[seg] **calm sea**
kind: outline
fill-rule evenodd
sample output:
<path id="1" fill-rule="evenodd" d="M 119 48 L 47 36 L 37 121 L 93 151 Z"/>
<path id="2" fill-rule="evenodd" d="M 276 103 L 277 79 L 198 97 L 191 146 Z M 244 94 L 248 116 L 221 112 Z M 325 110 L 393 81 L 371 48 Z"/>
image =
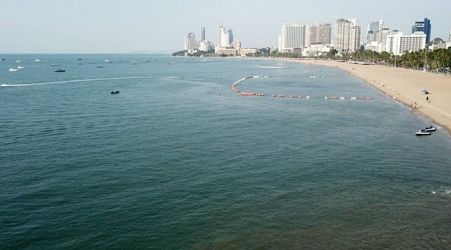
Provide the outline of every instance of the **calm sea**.
<path id="1" fill-rule="evenodd" d="M 300 248 L 323 249 L 358 248 L 451 248 L 451 138 L 441 129 L 430 137 L 416 137 L 413 132 L 432 123 L 381 94 L 363 82 L 337 69 L 315 66 L 240 59 L 186 58 L 152 55 L 6 55 L 0 66 L 0 132 L 0 249 L 109 249 L 113 248 L 190 249 L 289 249 Z M 262 77 L 243 82 L 239 89 L 266 93 L 266 97 L 242 97 L 231 92 L 231 83 L 250 74 Z M 312 96 L 311 100 L 271 98 L 271 94 Z M 324 100 L 325 96 L 351 97 L 368 96 L 373 100 Z M 7 70 L 19 65 L 25 67 L 13 73 Z M 65 69 L 66 73 L 54 73 L 57 68 Z M 120 90 L 120 95 L 110 95 L 112 90 Z"/>

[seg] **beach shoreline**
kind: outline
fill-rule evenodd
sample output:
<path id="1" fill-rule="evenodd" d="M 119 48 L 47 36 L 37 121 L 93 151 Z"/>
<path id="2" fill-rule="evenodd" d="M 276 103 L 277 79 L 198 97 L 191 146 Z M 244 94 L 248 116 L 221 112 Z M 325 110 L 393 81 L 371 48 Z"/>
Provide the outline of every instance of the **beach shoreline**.
<path id="1" fill-rule="evenodd" d="M 428 118 L 451 134 L 451 77 L 446 75 L 432 73 L 409 69 L 399 68 L 381 65 L 369 65 L 355 64 L 347 62 L 340 62 L 331 60 L 276 58 L 264 58 L 264 60 L 270 60 L 294 63 L 316 65 L 337 68 L 345 71 L 353 76 L 358 78 L 390 98 L 403 104 L 412 109 L 412 111 L 420 113 Z M 429 94 L 425 94 L 422 90 L 427 90 Z"/>

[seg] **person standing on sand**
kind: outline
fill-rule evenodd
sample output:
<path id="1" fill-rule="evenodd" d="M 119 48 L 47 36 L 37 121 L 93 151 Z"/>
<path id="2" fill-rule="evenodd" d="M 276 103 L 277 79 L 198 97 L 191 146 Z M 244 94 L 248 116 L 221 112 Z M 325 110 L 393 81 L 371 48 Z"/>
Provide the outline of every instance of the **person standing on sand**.
<path id="1" fill-rule="evenodd" d="M 429 104 L 429 96 L 426 96 L 426 100 Z"/>

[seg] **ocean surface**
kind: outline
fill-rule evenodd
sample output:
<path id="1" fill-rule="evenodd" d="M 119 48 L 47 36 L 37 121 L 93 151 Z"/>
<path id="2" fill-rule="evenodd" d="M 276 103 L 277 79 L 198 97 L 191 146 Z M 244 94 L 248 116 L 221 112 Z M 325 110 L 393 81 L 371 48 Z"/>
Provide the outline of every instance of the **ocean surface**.
<path id="1" fill-rule="evenodd" d="M 177 58 L 161 55 L 4 55 L 0 66 L 0 249 L 300 249 L 376 249 L 451 248 L 451 137 L 442 129 L 429 137 L 417 137 L 413 134 L 419 129 L 431 125 L 431 121 L 383 95 L 362 81 L 340 70 L 326 67 L 247 59 Z M 231 83 L 250 75 L 261 76 L 241 83 L 239 89 L 265 93 L 265 97 L 243 97 L 231 91 Z M 271 94 L 308 96 L 312 99 L 272 98 Z M 325 100 L 325 96 L 347 97 L 345 100 Z M 350 100 L 349 97 L 373 97 L 366 100 Z M 8 70 L 19 65 L 25 67 L 13 73 Z M 57 68 L 65 69 L 66 73 L 54 73 Z M 112 90 L 120 90 L 120 95 L 110 95 Z"/>

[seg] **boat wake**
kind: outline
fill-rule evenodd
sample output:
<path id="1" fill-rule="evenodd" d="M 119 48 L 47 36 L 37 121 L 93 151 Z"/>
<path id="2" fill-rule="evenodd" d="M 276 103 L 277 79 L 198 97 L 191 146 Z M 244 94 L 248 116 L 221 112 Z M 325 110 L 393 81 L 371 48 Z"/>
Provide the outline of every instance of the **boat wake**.
<path id="1" fill-rule="evenodd" d="M 151 79 L 151 77 L 119 77 L 115 78 L 101 78 L 81 79 L 67 80 L 61 81 L 57 81 L 45 82 L 37 83 L 17 84 L 0 84 L 0 87 L 22 87 L 35 86 L 50 85 L 59 84 L 76 83 L 89 82 L 110 81 L 124 80 L 137 79 Z"/>
<path id="2" fill-rule="evenodd" d="M 181 77 L 179 76 L 164 76 L 166 77 L 162 77 L 161 80 L 174 80 L 181 79 Z"/>
<path id="3" fill-rule="evenodd" d="M 266 69 L 282 69 L 285 67 L 277 66 L 271 66 L 259 65 L 256 67 Z"/>

